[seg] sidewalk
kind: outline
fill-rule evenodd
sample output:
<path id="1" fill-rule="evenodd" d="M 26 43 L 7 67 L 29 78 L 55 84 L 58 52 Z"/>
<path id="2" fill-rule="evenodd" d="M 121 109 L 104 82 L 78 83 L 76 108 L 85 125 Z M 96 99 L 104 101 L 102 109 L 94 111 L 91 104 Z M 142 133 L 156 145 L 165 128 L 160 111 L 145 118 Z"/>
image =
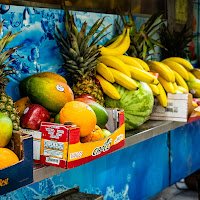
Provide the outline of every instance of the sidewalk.
<path id="1" fill-rule="evenodd" d="M 176 184 L 169 187 L 152 197 L 147 200 L 198 200 L 198 195 L 197 191 L 193 191 L 188 189 L 184 182 L 184 180 L 180 180 L 182 181 L 176 183 Z"/>

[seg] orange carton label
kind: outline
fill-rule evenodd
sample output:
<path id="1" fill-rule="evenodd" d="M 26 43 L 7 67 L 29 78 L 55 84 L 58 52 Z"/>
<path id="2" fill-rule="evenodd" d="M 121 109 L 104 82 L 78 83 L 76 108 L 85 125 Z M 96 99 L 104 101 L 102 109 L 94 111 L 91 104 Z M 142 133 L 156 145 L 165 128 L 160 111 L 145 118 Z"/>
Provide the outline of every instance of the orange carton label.
<path id="1" fill-rule="evenodd" d="M 8 180 L 9 182 L 9 178 L 6 179 L 2 180 L 4 179 L 0 179 L 0 187 L 2 187 L 8 185 L 9 184 Z"/>

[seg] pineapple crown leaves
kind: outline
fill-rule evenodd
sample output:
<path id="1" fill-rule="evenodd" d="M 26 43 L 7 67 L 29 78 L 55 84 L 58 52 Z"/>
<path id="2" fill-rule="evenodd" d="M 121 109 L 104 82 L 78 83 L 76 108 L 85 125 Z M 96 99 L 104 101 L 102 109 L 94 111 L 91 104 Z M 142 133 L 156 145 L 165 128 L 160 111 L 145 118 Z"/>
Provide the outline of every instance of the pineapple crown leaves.
<path id="1" fill-rule="evenodd" d="M 96 47 L 97 43 L 105 37 L 109 33 L 103 34 L 111 25 L 111 24 L 105 27 L 100 31 L 98 31 L 103 24 L 105 17 L 96 21 L 86 35 L 87 24 L 88 23 L 84 22 L 79 33 L 75 23 L 74 17 L 72 13 L 70 14 L 66 7 L 64 7 L 65 13 L 65 25 L 67 33 L 66 37 L 64 37 L 58 27 L 56 27 L 58 34 L 59 35 L 55 34 L 56 39 L 59 41 L 61 47 L 60 50 L 61 54 L 63 57 L 65 62 L 63 66 L 65 68 L 66 72 L 70 74 L 74 77 L 77 72 L 79 77 L 88 76 L 95 76 L 96 70 L 97 58 L 100 52 L 99 47 Z"/>
<path id="2" fill-rule="evenodd" d="M 18 32 L 14 34 L 10 31 L 9 32 L 5 34 L 3 38 L 1 38 L 0 43 L 0 94 L 3 92 L 5 92 L 5 87 L 9 81 L 9 79 L 5 77 L 12 74 L 15 74 L 15 69 L 11 66 L 6 66 L 10 63 L 17 59 L 17 58 L 12 59 L 5 63 L 6 60 L 18 49 L 24 45 L 16 46 L 18 47 L 13 47 L 9 49 L 8 50 L 3 52 L 4 48 L 19 34 L 23 31 Z M 3 24 L 5 20 L 3 20 L 0 24 L 0 33 L 2 30 Z M 20 58 L 22 58 L 21 56 Z"/>
<path id="3" fill-rule="evenodd" d="M 130 10 L 128 13 L 128 18 L 120 13 L 120 17 L 124 27 L 129 26 L 130 28 L 130 34 L 131 44 L 129 50 L 127 51 L 128 55 L 135 57 L 138 57 L 144 60 L 146 60 L 148 56 L 148 52 L 152 50 L 155 54 L 155 47 L 158 46 L 162 48 L 166 48 L 157 40 L 153 39 L 153 36 L 157 33 L 161 26 L 164 22 L 165 21 L 161 20 L 163 15 L 162 13 L 156 13 L 150 17 L 146 23 L 142 24 L 139 30 L 137 31 L 136 25 L 132 14 Z M 118 26 L 119 28 L 119 23 Z"/>
<path id="4" fill-rule="evenodd" d="M 159 31 L 160 36 L 162 45 L 165 46 L 165 49 L 162 49 L 162 53 L 163 59 L 166 58 L 173 56 L 179 56 L 177 57 L 187 58 L 188 54 L 190 53 L 188 49 L 189 45 L 189 43 L 198 35 L 192 35 L 194 34 L 190 33 L 190 28 L 187 28 L 186 25 L 184 26 L 182 30 L 178 32 L 173 30 L 171 32 L 169 29 L 164 23 Z"/>

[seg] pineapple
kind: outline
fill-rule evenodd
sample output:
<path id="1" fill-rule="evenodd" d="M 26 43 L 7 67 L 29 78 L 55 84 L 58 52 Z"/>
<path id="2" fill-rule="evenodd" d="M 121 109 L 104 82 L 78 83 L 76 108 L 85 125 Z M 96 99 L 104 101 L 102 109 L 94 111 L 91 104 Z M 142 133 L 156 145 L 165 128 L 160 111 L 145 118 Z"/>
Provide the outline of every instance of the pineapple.
<path id="1" fill-rule="evenodd" d="M 14 105 L 13 101 L 11 97 L 5 94 L 5 88 L 9 80 L 6 76 L 10 74 L 15 74 L 14 69 L 12 66 L 8 66 L 6 65 L 14 60 L 14 59 L 11 60 L 6 63 L 4 63 L 9 57 L 10 55 L 14 53 L 16 49 L 20 48 L 22 46 L 15 47 L 3 52 L 2 54 L 2 51 L 9 42 L 17 36 L 20 32 L 17 33 L 12 35 L 12 33 L 10 30 L 0 41 L 0 112 L 1 112 L 6 115 L 12 120 L 13 124 L 13 129 L 15 130 L 19 130 L 20 126 L 20 119 L 16 110 L 14 107 Z M 0 32 L 1 32 L 4 20 L 0 23 Z"/>
<path id="2" fill-rule="evenodd" d="M 178 57 L 187 58 L 190 56 L 189 47 L 189 43 L 198 35 L 193 35 L 193 34 L 189 28 L 187 30 L 186 25 L 185 25 L 181 31 L 174 31 L 176 30 L 170 31 L 169 28 L 164 24 L 163 24 L 159 32 L 161 40 L 162 45 L 165 46 L 166 49 L 162 49 L 161 54 L 162 52 L 162 59 L 168 58 L 174 56 Z"/>
<path id="3" fill-rule="evenodd" d="M 63 67 L 68 75 L 71 77 L 73 84 L 72 88 L 75 98 L 82 94 L 87 94 L 92 95 L 99 104 L 103 105 L 104 101 L 103 93 L 98 82 L 95 79 L 96 76 L 97 58 L 100 52 L 98 47 L 96 45 L 106 34 L 102 36 L 106 29 L 110 28 L 110 25 L 104 28 L 95 36 L 99 28 L 103 24 L 104 19 L 98 19 L 94 24 L 86 35 L 87 22 L 84 22 L 79 33 L 74 20 L 73 13 L 69 14 L 68 10 L 65 9 L 65 24 L 67 35 L 65 39 L 58 28 L 57 29 L 59 36 L 55 35 L 59 41 L 61 45 L 61 53 L 64 59 L 64 63 Z M 94 36 L 94 39 L 91 42 L 91 38 Z"/>

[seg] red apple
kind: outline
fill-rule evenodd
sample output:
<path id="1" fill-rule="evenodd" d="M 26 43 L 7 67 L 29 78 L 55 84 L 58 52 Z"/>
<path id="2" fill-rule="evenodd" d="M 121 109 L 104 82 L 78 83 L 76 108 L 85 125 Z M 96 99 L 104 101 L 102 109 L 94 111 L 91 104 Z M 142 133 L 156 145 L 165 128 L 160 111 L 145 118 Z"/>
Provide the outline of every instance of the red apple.
<path id="1" fill-rule="evenodd" d="M 193 101 L 197 103 L 198 106 L 200 106 L 200 99 L 196 98 L 193 98 Z"/>
<path id="2" fill-rule="evenodd" d="M 42 106 L 38 104 L 33 104 L 31 105 L 25 109 L 23 114 L 22 115 L 20 119 L 22 129 L 23 128 L 28 128 L 34 130 L 39 130 L 41 122 L 46 122 L 50 120 L 50 116 L 48 110 Z"/>
<path id="3" fill-rule="evenodd" d="M 96 102 L 92 100 L 87 98 L 77 98 L 73 100 L 76 101 L 80 101 L 87 104 L 90 102 Z"/>
<path id="4" fill-rule="evenodd" d="M 90 99 L 94 101 L 95 101 L 95 99 L 92 95 L 86 94 L 81 94 L 81 95 L 77 97 L 79 98 L 85 98 Z"/>

